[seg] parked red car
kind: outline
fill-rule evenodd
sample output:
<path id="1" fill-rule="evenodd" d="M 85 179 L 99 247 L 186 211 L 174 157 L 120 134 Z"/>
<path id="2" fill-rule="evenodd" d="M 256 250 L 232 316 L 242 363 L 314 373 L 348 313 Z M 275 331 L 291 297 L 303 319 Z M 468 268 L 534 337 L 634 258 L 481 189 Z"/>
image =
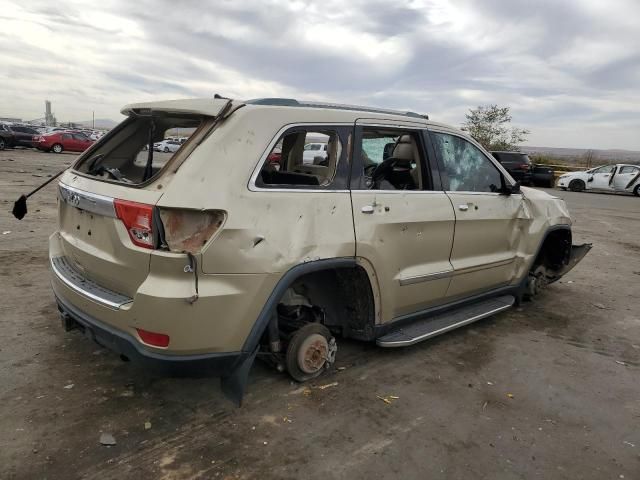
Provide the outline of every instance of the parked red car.
<path id="1" fill-rule="evenodd" d="M 42 135 L 38 137 L 35 145 L 39 150 L 48 151 L 52 151 L 55 153 L 60 153 L 64 151 L 82 152 L 92 145 L 95 142 L 83 134 L 67 132 L 53 132 L 51 133 Z"/>

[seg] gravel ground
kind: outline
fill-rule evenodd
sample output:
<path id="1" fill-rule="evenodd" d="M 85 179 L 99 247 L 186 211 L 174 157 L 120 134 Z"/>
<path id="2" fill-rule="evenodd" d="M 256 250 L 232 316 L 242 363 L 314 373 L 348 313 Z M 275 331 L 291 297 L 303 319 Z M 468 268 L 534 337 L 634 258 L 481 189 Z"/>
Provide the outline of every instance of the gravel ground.
<path id="1" fill-rule="evenodd" d="M 597 479 L 640 478 L 640 199 L 635 197 L 554 191 L 566 200 L 575 219 L 574 242 L 593 242 L 594 248 L 574 271 L 549 288 L 539 300 L 410 348 L 387 350 L 356 342 L 340 342 L 337 369 L 304 388 L 260 363 L 254 366 L 243 408 L 234 408 L 220 393 L 217 380 L 154 377 L 90 342 L 77 332 L 62 332 L 48 280 L 47 237 L 55 229 L 55 186 L 48 187 L 30 201 L 30 214 L 20 223 L 8 213 L 16 197 L 75 159 L 71 154 L 52 155 L 28 150 L 0 151 L 0 287 L 4 297 L 0 307 L 0 479 L 247 478 L 278 479 L 430 478 L 457 479 Z M 102 433 L 112 434 L 117 444 L 109 447 L 99 444 Z M 395 396 L 389 404 L 377 398 Z"/>

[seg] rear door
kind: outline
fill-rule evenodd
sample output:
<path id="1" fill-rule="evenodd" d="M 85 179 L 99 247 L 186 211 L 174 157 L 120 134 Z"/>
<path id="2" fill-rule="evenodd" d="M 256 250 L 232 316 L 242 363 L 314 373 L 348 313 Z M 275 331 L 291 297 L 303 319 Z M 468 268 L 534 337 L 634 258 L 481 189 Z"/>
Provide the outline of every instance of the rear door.
<path id="1" fill-rule="evenodd" d="M 60 139 L 61 137 L 61 142 L 63 146 L 64 150 L 73 151 L 77 151 L 76 148 L 76 142 L 73 138 L 72 134 L 68 133 L 62 133 Z"/>
<path id="2" fill-rule="evenodd" d="M 360 120 L 356 123 L 351 190 L 356 241 L 356 255 L 370 263 L 375 271 L 381 297 L 381 321 L 386 322 L 442 302 L 448 288 L 453 268 L 449 260 L 452 245 L 455 216 L 450 201 L 441 189 L 437 175 L 432 175 L 433 158 L 426 149 L 423 126 L 408 124 L 404 126 L 377 121 Z M 380 171 L 387 172 L 378 179 Z"/>
<path id="3" fill-rule="evenodd" d="M 432 130 L 429 135 L 436 153 L 444 187 L 452 203 L 456 217 L 454 238 L 450 259 L 454 272 L 447 294 L 448 299 L 463 297 L 509 284 L 514 279 L 518 249 L 521 238 L 531 217 L 524 206 L 522 194 L 505 195 L 497 192 L 506 179 L 491 157 L 469 140 L 453 132 Z"/>
<path id="4" fill-rule="evenodd" d="M 632 191 L 633 186 L 640 177 L 640 167 L 633 166 L 629 165 L 620 166 L 614 178 L 614 189 L 617 191 Z"/>

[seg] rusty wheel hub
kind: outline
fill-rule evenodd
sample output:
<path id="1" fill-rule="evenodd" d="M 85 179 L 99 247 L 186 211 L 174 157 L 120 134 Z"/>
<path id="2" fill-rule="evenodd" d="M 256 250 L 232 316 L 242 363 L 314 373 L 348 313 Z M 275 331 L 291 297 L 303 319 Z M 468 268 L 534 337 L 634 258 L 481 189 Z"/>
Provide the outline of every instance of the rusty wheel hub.
<path id="1" fill-rule="evenodd" d="M 304 340 L 298 352 L 298 366 L 304 373 L 311 374 L 315 373 L 322 369 L 329 356 L 329 345 L 327 340 L 323 335 L 317 334 L 312 334 Z"/>

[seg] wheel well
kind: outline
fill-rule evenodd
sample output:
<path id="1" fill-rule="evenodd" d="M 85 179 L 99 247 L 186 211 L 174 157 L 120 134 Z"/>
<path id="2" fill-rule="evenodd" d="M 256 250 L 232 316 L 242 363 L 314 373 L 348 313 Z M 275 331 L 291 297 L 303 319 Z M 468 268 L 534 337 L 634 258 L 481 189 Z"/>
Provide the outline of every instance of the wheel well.
<path id="1" fill-rule="evenodd" d="M 354 338 L 362 340 L 371 340 L 374 335 L 374 319 L 375 311 L 372 288 L 366 271 L 360 266 L 339 268 L 332 268 L 309 273 L 302 276 L 295 280 L 289 288 L 297 294 L 306 298 L 311 305 L 322 311 L 321 321 L 331 330 L 336 331 L 344 337 Z"/>
<path id="2" fill-rule="evenodd" d="M 557 270 L 567 263 L 570 257 L 572 241 L 572 235 L 569 229 L 562 228 L 549 232 L 545 238 L 542 244 L 531 269 L 532 270 L 538 266 L 542 265 L 552 270 Z"/>

